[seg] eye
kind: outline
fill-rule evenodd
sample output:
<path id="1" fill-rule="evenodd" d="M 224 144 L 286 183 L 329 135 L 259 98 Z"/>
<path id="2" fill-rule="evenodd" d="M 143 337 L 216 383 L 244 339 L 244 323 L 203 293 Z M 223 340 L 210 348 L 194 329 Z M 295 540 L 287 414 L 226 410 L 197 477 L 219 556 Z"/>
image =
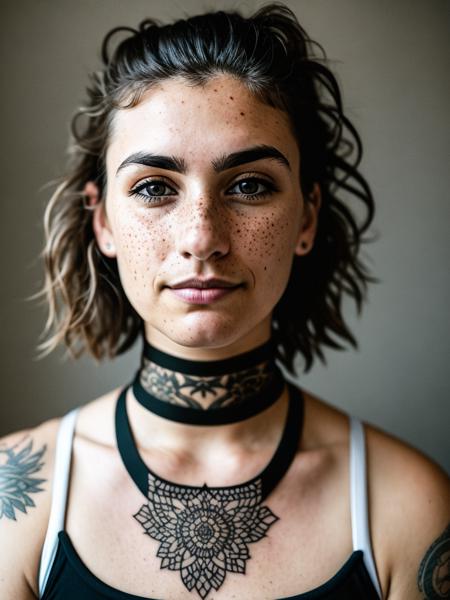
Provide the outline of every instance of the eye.
<path id="1" fill-rule="evenodd" d="M 260 199 L 273 193 L 275 190 L 274 184 L 261 178 L 254 177 L 250 177 L 245 179 L 242 179 L 227 191 L 227 195 L 234 195 L 246 198 L 247 199 L 256 198 Z"/>
<path id="2" fill-rule="evenodd" d="M 146 204 L 156 204 L 166 197 L 176 195 L 176 191 L 164 181 L 159 179 L 157 180 L 147 180 L 138 184 L 127 193 L 131 196 L 142 198 Z"/>

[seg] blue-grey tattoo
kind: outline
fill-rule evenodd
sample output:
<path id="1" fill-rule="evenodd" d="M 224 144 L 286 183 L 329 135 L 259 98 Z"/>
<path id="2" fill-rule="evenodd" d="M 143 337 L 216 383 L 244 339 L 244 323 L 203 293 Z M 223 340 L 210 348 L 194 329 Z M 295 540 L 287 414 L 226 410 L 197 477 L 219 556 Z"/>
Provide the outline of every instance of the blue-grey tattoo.
<path id="1" fill-rule="evenodd" d="M 12 520 L 16 520 L 16 509 L 25 514 L 27 513 L 27 507 L 33 507 L 36 505 L 30 495 L 44 490 L 41 486 L 46 480 L 31 476 L 40 470 L 44 464 L 42 458 L 46 450 L 45 444 L 40 450 L 32 453 L 32 439 L 26 446 L 19 450 L 20 443 L 8 448 L 4 448 L 0 447 L 0 519 L 4 517 Z"/>
<path id="2" fill-rule="evenodd" d="M 418 576 L 418 585 L 420 592 L 424 594 L 425 600 L 436 600 L 444 598 L 450 598 L 450 524 L 442 534 L 433 543 L 428 550 L 420 565 Z"/>

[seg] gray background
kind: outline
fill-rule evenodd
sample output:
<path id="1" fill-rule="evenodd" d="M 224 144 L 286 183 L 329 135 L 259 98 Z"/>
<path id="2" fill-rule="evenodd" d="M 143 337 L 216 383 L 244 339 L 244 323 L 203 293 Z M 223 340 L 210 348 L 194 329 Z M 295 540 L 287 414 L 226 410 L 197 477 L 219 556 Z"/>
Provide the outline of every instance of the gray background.
<path id="1" fill-rule="evenodd" d="M 298 376 L 302 385 L 328 401 L 417 446 L 450 471 L 448 344 L 449 287 L 447 282 L 449 205 L 448 192 L 449 123 L 447 109 L 449 93 L 448 1 L 309 0 L 289 3 L 310 35 L 323 44 L 343 87 L 345 104 L 365 143 L 364 172 L 372 186 L 378 207 L 374 230 L 380 239 L 364 251 L 381 283 L 373 287 L 361 320 L 349 306 L 348 315 L 360 344 L 359 351 L 327 352 L 328 367 L 315 366 L 310 374 Z M 50 191 L 42 186 L 60 174 L 64 166 L 69 117 L 82 100 L 88 73 L 98 66 L 99 42 L 108 29 L 120 24 L 136 25 L 143 17 L 152 16 L 166 20 L 213 7 L 254 9 L 260 2 L 141 1 L 98 0 L 23 0 L 2 3 L 1 67 L 2 79 L 1 110 L 2 151 L 1 170 L 1 360 L 2 396 L 0 414 L 0 434 L 36 424 L 130 380 L 137 364 L 140 346 L 109 364 L 97 365 L 89 358 L 64 362 L 62 349 L 42 361 L 34 361 L 34 349 L 47 312 L 24 298 L 39 289 L 43 273 L 38 257 L 43 237 L 41 216 Z"/>

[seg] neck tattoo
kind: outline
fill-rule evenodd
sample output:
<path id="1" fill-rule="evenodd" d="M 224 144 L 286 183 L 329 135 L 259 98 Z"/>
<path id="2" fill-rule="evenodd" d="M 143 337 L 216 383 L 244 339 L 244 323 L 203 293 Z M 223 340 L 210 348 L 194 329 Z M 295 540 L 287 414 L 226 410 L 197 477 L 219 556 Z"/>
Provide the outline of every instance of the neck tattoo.
<path id="1" fill-rule="evenodd" d="M 250 557 L 248 545 L 265 538 L 269 529 L 279 518 L 263 502 L 281 480 L 292 462 L 297 451 L 303 418 L 303 395 L 289 383 L 289 407 L 281 440 L 268 465 L 253 479 L 230 486 L 220 487 L 183 485 L 168 481 L 150 470 L 140 457 L 133 436 L 127 414 L 126 397 L 129 386 L 123 389 L 117 401 L 115 422 L 118 449 L 126 470 L 147 500 L 134 516 L 149 537 L 160 543 L 156 555 L 161 560 L 160 568 L 179 572 L 182 583 L 187 590 L 196 592 L 202 600 L 213 590 L 218 590 L 224 582 L 227 573 L 246 574 L 246 562 Z M 265 397 L 263 410 L 281 395 L 284 387 L 279 385 L 280 377 L 269 356 L 260 357 L 271 348 L 266 345 L 254 351 L 221 362 L 186 361 L 152 350 L 154 361 L 147 354 L 133 383 L 133 393 L 140 389 L 142 403 L 159 414 L 160 405 L 175 407 L 175 414 L 170 412 L 162 416 L 189 424 L 199 422 L 191 415 L 207 415 L 204 425 L 234 422 L 262 411 L 253 409 L 260 395 Z M 214 397 L 206 409 L 201 401 L 202 394 Z M 218 420 L 208 421 L 211 415 L 222 415 Z"/>
<path id="2" fill-rule="evenodd" d="M 172 404 L 200 410 L 215 410 L 228 406 L 247 402 L 251 398 L 260 393 L 267 385 L 273 375 L 273 368 L 270 362 L 266 361 L 253 367 L 234 373 L 215 376 L 199 376 L 176 372 L 159 366 L 144 357 L 140 377 L 143 388 L 150 394 L 162 401 Z"/>
<path id="3" fill-rule="evenodd" d="M 273 342 L 269 341 L 253 350 L 230 358 L 214 361 L 196 361 L 183 359 L 164 353 L 145 342 L 140 370 L 136 374 L 133 384 L 133 393 L 137 401 L 150 411 L 164 418 L 186 424 L 205 425 L 221 425 L 241 421 L 257 414 L 268 408 L 280 397 L 285 385 L 283 376 L 275 361 L 275 348 Z"/>

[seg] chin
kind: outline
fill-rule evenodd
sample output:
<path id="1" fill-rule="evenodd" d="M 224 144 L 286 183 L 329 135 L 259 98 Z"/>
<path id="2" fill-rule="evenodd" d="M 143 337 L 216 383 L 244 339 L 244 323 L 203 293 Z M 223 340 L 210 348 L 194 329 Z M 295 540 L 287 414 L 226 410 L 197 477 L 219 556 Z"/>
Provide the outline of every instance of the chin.
<path id="1" fill-rule="evenodd" d="M 165 337 L 169 338 L 172 342 L 182 346 L 193 348 L 219 348 L 233 344 L 247 333 L 247 328 L 244 328 L 242 317 L 238 321 L 223 315 L 200 313 L 186 315 L 182 318 L 173 322 L 171 327 L 156 327 Z"/>

